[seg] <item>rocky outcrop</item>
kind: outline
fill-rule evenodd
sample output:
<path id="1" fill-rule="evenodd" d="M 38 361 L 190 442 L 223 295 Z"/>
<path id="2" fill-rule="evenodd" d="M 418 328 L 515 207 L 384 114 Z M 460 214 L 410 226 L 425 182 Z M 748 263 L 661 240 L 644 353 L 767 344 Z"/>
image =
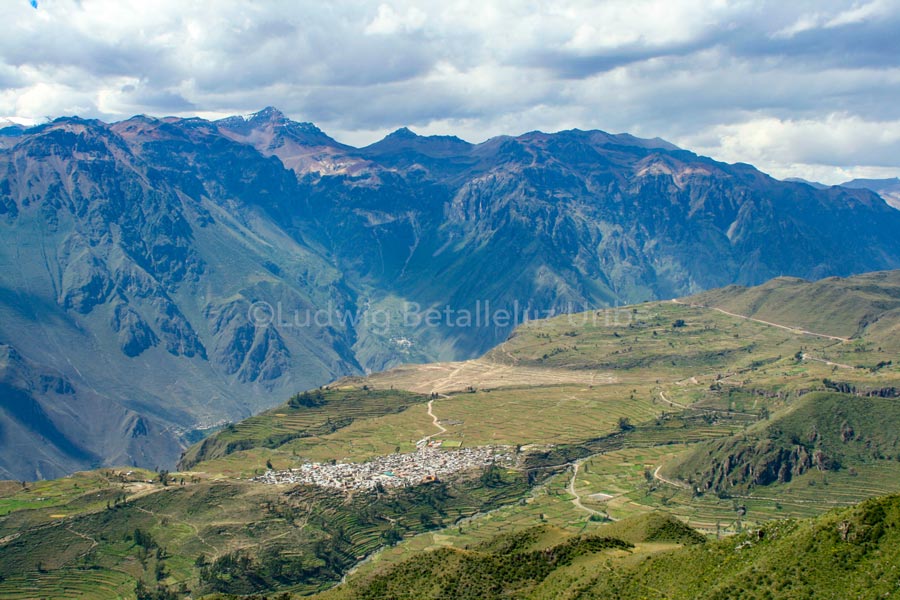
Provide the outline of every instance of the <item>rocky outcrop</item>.
<path id="1" fill-rule="evenodd" d="M 125 355 L 131 357 L 136 357 L 149 348 L 155 346 L 159 343 L 159 339 L 150 327 L 135 310 L 122 302 L 115 306 L 110 325 L 118 335 L 119 346 Z"/>

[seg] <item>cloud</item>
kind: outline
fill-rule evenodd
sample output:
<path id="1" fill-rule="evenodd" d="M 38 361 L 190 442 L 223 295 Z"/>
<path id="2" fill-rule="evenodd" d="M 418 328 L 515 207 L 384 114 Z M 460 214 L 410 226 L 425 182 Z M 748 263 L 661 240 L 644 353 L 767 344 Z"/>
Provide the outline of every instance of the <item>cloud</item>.
<path id="1" fill-rule="evenodd" d="M 414 6 L 410 6 L 402 13 L 397 13 L 392 6 L 385 4 L 378 5 L 377 16 L 365 26 L 364 33 L 372 35 L 390 35 L 402 32 L 408 33 L 421 29 L 427 18 L 426 14 Z"/>
<path id="2" fill-rule="evenodd" d="M 496 134 L 577 127 L 660 136 L 721 159 L 753 162 L 775 173 L 802 170 L 820 175 L 850 170 L 900 168 L 895 136 L 900 129 L 900 0 L 762 2 L 683 0 L 569 0 L 553 3 L 469 0 L 421 3 L 410 0 L 313 2 L 220 0 L 214 2 L 79 0 L 44 0 L 36 11 L 27 3 L 0 3 L 0 17 L 6 25 L 0 44 L 0 115 L 34 119 L 71 113 L 113 120 L 136 114 L 220 115 L 249 112 L 273 104 L 294 118 L 313 121 L 341 140 L 363 145 L 404 124 L 424 133 L 454 133 L 476 142 Z"/>

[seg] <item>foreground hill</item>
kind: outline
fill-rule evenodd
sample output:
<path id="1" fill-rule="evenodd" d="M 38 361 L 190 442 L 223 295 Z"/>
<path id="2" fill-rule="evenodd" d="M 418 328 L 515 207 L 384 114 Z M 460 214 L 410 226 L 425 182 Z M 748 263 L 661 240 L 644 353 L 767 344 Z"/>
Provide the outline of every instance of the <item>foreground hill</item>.
<path id="1" fill-rule="evenodd" d="M 662 142 L 595 131 L 535 132 L 473 144 L 449 136 L 423 137 L 403 129 L 364 149 L 341 145 L 311 124 L 294 122 L 272 108 L 253 115 L 222 120 L 137 117 L 114 124 L 68 117 L 32 128 L 4 128 L 0 134 L 0 342 L 5 350 L 0 375 L 0 473 L 21 479 L 59 476 L 79 468 L 110 464 L 173 465 L 180 449 L 211 426 L 244 418 L 293 393 L 343 376 L 381 370 L 402 363 L 477 357 L 504 339 L 523 318 L 679 296 L 730 283 L 755 284 L 780 274 L 813 278 L 900 267 L 900 214 L 869 190 L 827 189 L 776 181 L 747 165 L 723 164 Z M 432 307 L 443 315 L 436 322 L 425 318 Z"/>
<path id="2" fill-rule="evenodd" d="M 359 581 L 354 586 L 321 596 L 328 599 L 427 598 L 479 598 L 637 599 L 650 597 L 678 599 L 773 598 L 890 598 L 899 592 L 895 574 L 900 565 L 900 495 L 870 500 L 852 508 L 834 511 L 815 519 L 799 521 L 776 521 L 762 528 L 719 541 L 700 543 L 695 534 L 676 521 L 661 524 L 626 541 L 614 536 L 635 527 L 637 518 L 600 528 L 591 536 L 554 536 L 540 528 L 502 536 L 466 550 L 444 549 L 420 554 L 376 576 Z"/>

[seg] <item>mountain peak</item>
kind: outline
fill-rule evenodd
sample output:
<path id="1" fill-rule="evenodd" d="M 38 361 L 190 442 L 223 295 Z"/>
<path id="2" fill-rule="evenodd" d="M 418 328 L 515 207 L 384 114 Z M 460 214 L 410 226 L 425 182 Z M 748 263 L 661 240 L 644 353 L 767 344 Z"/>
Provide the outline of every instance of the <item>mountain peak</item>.
<path id="1" fill-rule="evenodd" d="M 252 114 L 248 120 L 283 121 L 287 120 L 287 119 L 283 112 L 276 108 L 271 106 L 268 106 L 257 112 Z"/>
<path id="2" fill-rule="evenodd" d="M 314 123 L 293 121 L 277 108 L 268 106 L 257 112 L 241 116 L 235 116 L 222 119 L 216 122 L 220 127 L 236 131 L 246 131 L 271 125 L 276 127 L 281 126 L 287 127 L 293 131 L 324 136 L 323 132 Z"/>
<path id="3" fill-rule="evenodd" d="M 362 151 L 381 153 L 412 149 L 420 153 L 430 156 L 446 156 L 464 154 L 469 152 L 473 145 L 455 136 L 449 135 L 431 135 L 425 136 L 417 134 L 405 126 L 391 133 L 379 141 L 366 147 Z"/>
<path id="4" fill-rule="evenodd" d="M 396 130 L 384 138 L 386 139 L 399 140 L 409 140 L 418 138 L 420 136 L 412 131 L 407 127 L 404 126 Z"/>

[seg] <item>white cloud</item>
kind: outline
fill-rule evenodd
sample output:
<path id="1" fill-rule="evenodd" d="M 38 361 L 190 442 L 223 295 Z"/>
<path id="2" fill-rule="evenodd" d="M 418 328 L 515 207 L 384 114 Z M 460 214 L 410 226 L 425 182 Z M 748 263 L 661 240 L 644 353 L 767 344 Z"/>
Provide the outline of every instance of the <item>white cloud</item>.
<path id="1" fill-rule="evenodd" d="M 887 0 L 875 0 L 865 4 L 858 5 L 843 11 L 827 21 L 824 25 L 825 28 L 831 28 L 860 23 L 875 18 L 881 17 L 887 14 L 891 8 L 891 3 Z"/>
<path id="2" fill-rule="evenodd" d="M 896 0 L 874 0 L 867 3 L 855 3 L 849 8 L 843 9 L 837 8 L 836 12 L 829 13 L 825 12 L 813 12 L 801 15 L 790 25 L 775 32 L 772 37 L 789 38 L 801 33 L 815 29 L 831 29 L 851 25 L 859 24 L 889 15 L 898 8 Z"/>
<path id="3" fill-rule="evenodd" d="M 889 121 L 865 121 L 854 115 L 830 114 L 820 120 L 807 119 L 801 120 L 755 117 L 740 123 L 714 126 L 694 136 L 685 136 L 680 143 L 728 162 L 749 162 L 777 177 L 798 176 L 809 178 L 816 177 L 826 183 L 835 183 L 854 177 L 881 175 L 900 172 L 900 119 Z"/>
<path id="4" fill-rule="evenodd" d="M 364 28 L 364 34 L 375 34 L 390 35 L 402 32 L 408 33 L 418 30 L 424 25 L 427 18 L 426 14 L 414 6 L 407 7 L 403 12 L 399 13 L 391 6 L 387 4 L 381 4 L 378 8 L 376 17 Z"/>

